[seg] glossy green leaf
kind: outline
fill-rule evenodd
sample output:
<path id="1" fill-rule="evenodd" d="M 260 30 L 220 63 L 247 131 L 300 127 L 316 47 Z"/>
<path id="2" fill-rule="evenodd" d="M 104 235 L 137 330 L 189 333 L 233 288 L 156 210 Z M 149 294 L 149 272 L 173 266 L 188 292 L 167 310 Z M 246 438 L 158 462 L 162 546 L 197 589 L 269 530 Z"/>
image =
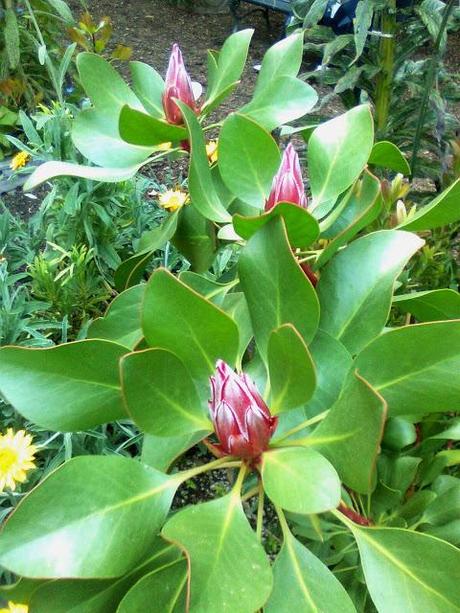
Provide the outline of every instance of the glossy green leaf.
<path id="1" fill-rule="evenodd" d="M 315 268 L 320 268 L 325 265 L 338 250 L 349 241 L 364 228 L 374 221 L 378 216 L 382 207 L 382 201 L 380 189 L 380 181 L 374 176 L 367 172 L 361 181 L 357 183 L 347 199 L 345 207 L 342 213 L 328 231 L 333 237 L 320 255 L 315 264 Z"/>
<path id="2" fill-rule="evenodd" d="M 122 139 L 129 144 L 144 147 L 154 147 L 158 145 L 172 141 L 178 141 L 186 138 L 187 132 L 184 127 L 170 124 L 163 120 L 136 109 L 124 105 L 121 109 L 119 117 L 119 132 Z"/>
<path id="3" fill-rule="evenodd" d="M 410 167 L 408 162 L 398 147 L 389 141 L 381 141 L 374 144 L 368 162 L 373 165 L 389 169 L 402 174 L 406 176 L 410 176 Z"/>
<path id="4" fill-rule="evenodd" d="M 77 60 L 77 66 L 82 85 L 95 107 L 110 114 L 118 114 L 122 107 L 127 104 L 139 110 L 143 109 L 142 105 L 137 97 L 110 63 L 99 55 L 93 53 L 83 52 L 78 55 Z"/>
<path id="5" fill-rule="evenodd" d="M 177 103 L 180 108 L 187 127 L 191 146 L 189 176 L 188 180 L 190 197 L 193 205 L 206 219 L 217 222 L 224 223 L 230 221 L 231 217 L 225 209 L 220 201 L 219 196 L 215 188 L 206 152 L 204 133 L 197 119 L 195 114 L 188 106 L 183 103 L 178 101 Z M 219 156 L 220 154 L 220 139 L 219 141 Z"/>
<path id="6" fill-rule="evenodd" d="M 215 70 L 203 109 L 203 111 L 208 112 L 222 101 L 223 97 L 230 93 L 241 77 L 246 61 L 249 46 L 254 30 L 250 29 L 246 29 L 235 33 L 227 38 L 219 53 L 213 56 Z"/>
<path id="7" fill-rule="evenodd" d="M 132 61 L 130 64 L 133 90 L 147 112 L 156 117 L 163 117 L 164 113 L 162 101 L 162 97 L 165 85 L 162 77 L 156 70 L 147 64 L 139 61 Z"/>
<path id="8" fill-rule="evenodd" d="M 204 411 L 192 378 L 184 364 L 173 353 L 160 349 L 150 349 L 129 354 L 121 361 L 121 372 L 122 390 L 127 410 L 140 429 L 149 434 L 168 437 L 190 434 L 196 431 L 213 430 Z"/>
<path id="9" fill-rule="evenodd" d="M 327 459 L 318 452 L 312 449 L 299 446 L 299 447 L 284 447 L 270 449 L 262 455 L 261 472 L 264 488 L 267 495 L 273 503 L 290 512 L 305 514 L 321 513 L 339 506 L 341 489 L 340 480 L 334 468 Z"/>
<path id="10" fill-rule="evenodd" d="M 186 610 L 187 584 L 188 573 L 186 560 L 179 560 L 170 564 L 166 564 L 161 568 L 147 574 L 134 585 L 127 593 L 117 608 L 117 613 L 143 613 L 147 611 L 151 613 L 181 613 Z"/>
<path id="11" fill-rule="evenodd" d="M 227 187 L 240 199 L 256 207 L 261 208 L 269 194 L 274 176 L 278 170 L 280 163 L 280 152 L 274 139 L 267 131 L 250 118 L 233 112 L 226 119 L 222 127 L 219 139 L 219 166 L 222 178 Z"/>
<path id="12" fill-rule="evenodd" d="M 43 349 L 28 349 L 16 347 L 5 347 L 0 350 L 0 394 L 26 418 L 44 428 L 56 431 L 78 431 L 121 418 L 125 415 L 120 390 L 118 371 L 118 361 L 127 352 L 127 348 L 119 344 L 103 340 L 85 340 Z"/>
<path id="13" fill-rule="evenodd" d="M 312 417 L 330 408 L 338 398 L 346 378 L 353 364 L 351 355 L 340 342 L 321 330 L 318 330 L 317 334 L 312 342 L 309 346 L 315 368 L 317 380 L 316 388 L 312 398 L 307 404 L 305 408 L 305 413 L 307 417 Z"/>
<path id="14" fill-rule="evenodd" d="M 393 297 L 393 305 L 398 307 L 402 311 L 412 315 L 420 322 L 440 321 L 450 319 L 460 319 L 460 293 L 451 289 L 438 289 L 434 290 L 398 295 Z"/>
<path id="15" fill-rule="evenodd" d="M 262 356 L 266 357 L 269 337 L 272 331 L 289 322 L 297 329 L 305 343 L 309 343 L 315 334 L 318 325 L 319 313 L 318 300 L 314 289 L 295 259 L 289 246 L 284 222 L 278 217 L 265 224 L 248 242 L 240 257 L 239 264 L 240 282 L 247 300 L 257 344 Z"/>
<path id="16" fill-rule="evenodd" d="M 146 288 L 143 310 L 143 329 L 146 340 L 150 346 L 171 351 L 186 365 L 194 378 L 205 379 L 214 372 L 217 358 L 234 365 L 238 350 L 238 329 L 233 320 L 221 310 L 185 285 L 165 270 L 158 270 L 152 276 Z"/>
<path id="17" fill-rule="evenodd" d="M 220 283 L 210 279 L 203 275 L 200 275 L 190 271 L 185 271 L 179 274 L 179 280 L 181 281 L 207 299 L 218 306 L 222 306 L 222 305 L 227 294 L 234 286 L 234 282 L 226 283 Z"/>
<path id="18" fill-rule="evenodd" d="M 276 559 L 273 567 L 274 579 L 273 591 L 265 608 L 266 613 L 291 613 L 295 611 L 302 611 L 302 613 L 336 612 L 347 613 L 355 613 L 356 610 L 350 598 L 342 585 L 325 565 L 290 533 L 285 531 L 283 545 Z"/>
<path id="19" fill-rule="evenodd" d="M 70 176 L 79 177 L 90 180 L 113 183 L 129 180 L 137 173 L 142 164 L 137 164 L 131 167 L 115 168 L 103 168 L 92 166 L 85 166 L 67 162 L 57 161 L 50 161 L 39 165 L 28 178 L 24 185 L 24 191 L 28 191 L 32 190 L 40 184 L 58 176 Z"/>
<path id="20" fill-rule="evenodd" d="M 302 117 L 314 107 L 318 99 L 317 93 L 311 86 L 297 78 L 289 76 L 281 76 L 268 83 L 258 92 L 256 91 L 251 101 L 239 109 L 242 114 L 255 120 L 260 125 L 270 132 L 281 125 Z"/>
<path id="21" fill-rule="evenodd" d="M 355 375 L 350 377 L 339 398 L 330 410 L 327 416 L 315 430 L 311 437 L 317 449 L 327 458 L 331 461 L 345 484 L 359 493 L 369 493 L 375 485 L 376 467 L 376 462 L 380 447 L 386 415 L 386 406 L 382 397 L 361 377 Z"/>
<path id="22" fill-rule="evenodd" d="M 359 176 L 367 163 L 372 149 L 374 135 L 372 114 L 368 105 L 361 105 L 333 119 L 319 125 L 313 132 L 309 139 L 307 157 L 314 208 L 324 202 L 335 198 L 349 187 Z"/>
<path id="23" fill-rule="evenodd" d="M 399 451 L 404 448 L 415 443 L 417 439 L 417 432 L 414 424 L 407 419 L 400 417 L 394 417 L 387 420 L 384 433 L 383 442 L 384 445 L 392 450 Z"/>
<path id="24" fill-rule="evenodd" d="M 424 241 L 414 234 L 391 230 L 384 230 L 361 237 L 335 256 L 323 270 L 317 288 L 321 309 L 320 328 L 341 341 L 352 354 L 356 353 L 381 332 L 387 320 L 390 309 L 394 284 L 396 279 L 411 256 L 423 245 Z"/>
<path id="25" fill-rule="evenodd" d="M 144 435 L 141 460 L 145 464 L 163 472 L 166 472 L 174 462 L 178 458 L 206 436 L 207 432 L 195 433 L 172 437 L 160 437 L 148 434 Z"/>
<path id="26" fill-rule="evenodd" d="M 233 226 L 238 235 L 247 240 L 264 225 L 269 221 L 275 217 L 283 217 L 289 241 L 293 248 L 308 248 L 319 237 L 319 225 L 315 218 L 309 214 L 307 210 L 292 203 L 285 202 L 278 204 L 269 211 L 257 216 L 246 217 L 239 214 L 234 215 L 233 220 Z"/>
<path id="27" fill-rule="evenodd" d="M 456 222 L 460 219 L 460 208 L 458 204 L 460 197 L 460 177 L 430 203 L 419 209 L 413 217 L 400 224 L 402 228 L 413 231 L 418 231 L 436 228 Z"/>
<path id="28" fill-rule="evenodd" d="M 269 562 L 263 549 L 245 516 L 240 499 L 235 491 L 223 497 L 203 504 L 188 507 L 174 515 L 163 528 L 162 535 L 184 549 L 190 561 L 191 575 L 191 590 L 190 613 L 196 613 L 204 611 L 219 611 L 223 613 L 252 613 L 262 607 L 269 596 L 272 586 L 272 575 Z"/>
<path id="29" fill-rule="evenodd" d="M 110 611 L 114 611 L 127 591 L 146 573 L 157 571 L 165 565 L 173 563 L 182 557 L 182 553 L 174 546 L 158 538 L 151 547 L 153 554 L 149 553 L 148 559 L 128 574 L 118 579 L 81 579 L 77 580 L 67 579 L 51 581 L 36 590 L 32 597 L 30 610 L 36 613 L 106 613 Z"/>
<path id="30" fill-rule="evenodd" d="M 356 368 L 386 400 L 391 415 L 418 415 L 426 413 L 457 410 L 460 406 L 460 380 L 458 376 L 460 369 L 460 321 L 449 321 L 406 326 L 390 331 L 377 338 L 360 353 L 356 361 Z"/>
<path id="31" fill-rule="evenodd" d="M 0 563 L 12 572 L 28 577 L 59 578 L 101 578 L 116 577 L 128 572 L 151 552 L 155 536 L 166 516 L 179 481 L 143 465 L 134 460 L 117 456 L 80 456 L 69 461 L 52 473 L 20 503 L 5 525 L 0 537 Z"/>
<path id="32" fill-rule="evenodd" d="M 129 144 L 122 140 L 118 128 L 119 114 L 109 114 L 104 110 L 93 108 L 79 112 L 74 121 L 72 128 L 72 139 L 78 150 L 88 159 L 95 164 L 113 169 L 122 169 L 131 171 L 133 166 L 142 165 L 153 151 L 155 147 L 143 147 Z"/>
<path id="33" fill-rule="evenodd" d="M 316 385 L 316 375 L 314 365 L 308 349 L 298 332 L 291 324 L 285 324 L 271 333 L 268 343 L 268 363 L 271 393 L 270 410 L 274 414 L 296 408 L 306 403 L 313 395 Z"/>
<path id="34" fill-rule="evenodd" d="M 460 551 L 452 545 L 431 536 L 397 528 L 362 528 L 352 524 L 351 528 L 357 541 L 367 586 L 374 603 L 380 613 L 391 613 L 414 610 L 435 613 L 457 613 L 460 600 Z"/>
<path id="35" fill-rule="evenodd" d="M 144 297 L 145 285 L 138 285 L 132 287 L 118 295 L 110 304 L 104 316 L 93 321 L 89 327 L 87 337 L 114 341 L 132 350 L 141 340 L 143 336 L 141 325 L 141 305 Z"/>
<path id="36" fill-rule="evenodd" d="M 435 525 L 442 525 L 452 521 L 460 519 L 460 479 L 459 482 L 442 493 L 426 508 L 423 514 L 422 521 Z"/>
<path id="37" fill-rule="evenodd" d="M 167 216 L 161 225 L 143 234 L 140 240 L 140 249 L 138 253 L 124 261 L 115 272 L 115 284 L 118 290 L 121 291 L 137 284 L 141 280 L 146 267 L 153 255 L 155 251 L 164 246 L 174 235 L 177 228 L 179 213 L 181 211 L 176 211 Z"/>
<path id="38" fill-rule="evenodd" d="M 282 77 L 296 77 L 300 69 L 303 55 L 303 41 L 304 37 L 303 33 L 295 33 L 282 39 L 268 49 L 263 58 L 256 84 L 255 93 L 257 96 L 265 89 L 270 87 L 273 81 Z"/>
<path id="39" fill-rule="evenodd" d="M 176 232 L 171 240 L 174 245 L 190 263 L 193 271 L 197 273 L 204 273 L 209 269 L 215 259 L 217 246 L 216 243 L 216 233 L 215 224 L 207 219 L 199 212 L 195 206 L 186 206 L 181 209 L 178 219 Z"/>

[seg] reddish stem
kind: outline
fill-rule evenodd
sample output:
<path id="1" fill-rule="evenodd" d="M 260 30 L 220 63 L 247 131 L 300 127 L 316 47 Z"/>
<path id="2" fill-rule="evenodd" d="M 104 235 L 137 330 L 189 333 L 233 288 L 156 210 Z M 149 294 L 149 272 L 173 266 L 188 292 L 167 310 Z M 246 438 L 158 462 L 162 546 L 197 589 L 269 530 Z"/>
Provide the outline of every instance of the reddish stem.
<path id="1" fill-rule="evenodd" d="M 355 523 L 362 526 L 368 526 L 373 525 L 373 522 L 369 519 L 361 515 L 351 508 L 346 506 L 342 503 L 339 504 L 338 510 L 348 518 Z"/>

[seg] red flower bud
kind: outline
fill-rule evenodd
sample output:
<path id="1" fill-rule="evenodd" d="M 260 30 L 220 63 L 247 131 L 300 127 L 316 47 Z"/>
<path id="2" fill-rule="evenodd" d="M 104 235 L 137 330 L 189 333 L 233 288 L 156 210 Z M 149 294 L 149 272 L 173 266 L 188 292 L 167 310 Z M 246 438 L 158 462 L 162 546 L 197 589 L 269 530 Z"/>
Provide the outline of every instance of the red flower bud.
<path id="1" fill-rule="evenodd" d="M 220 444 L 215 446 L 225 454 L 231 455 L 247 459 L 257 459 L 267 448 L 278 422 L 278 417 L 272 417 L 268 408 L 259 393 L 255 385 L 246 374 L 238 375 L 222 360 L 218 360 L 216 366 L 216 374 L 210 378 L 212 395 L 209 405 L 210 413 Z"/>
<path id="2" fill-rule="evenodd" d="M 162 100 L 163 106 L 167 121 L 172 124 L 183 124 L 182 114 L 174 99 L 180 100 L 189 106 L 196 113 L 197 109 L 191 80 L 186 70 L 181 51 L 178 45 L 174 43 L 171 54 L 165 80 L 165 89 Z"/>
<path id="3" fill-rule="evenodd" d="M 280 168 L 274 178 L 270 195 L 266 201 L 265 207 L 265 211 L 268 211 L 280 202 L 291 202 L 307 209 L 308 204 L 305 192 L 298 155 L 291 143 L 285 148 Z"/>

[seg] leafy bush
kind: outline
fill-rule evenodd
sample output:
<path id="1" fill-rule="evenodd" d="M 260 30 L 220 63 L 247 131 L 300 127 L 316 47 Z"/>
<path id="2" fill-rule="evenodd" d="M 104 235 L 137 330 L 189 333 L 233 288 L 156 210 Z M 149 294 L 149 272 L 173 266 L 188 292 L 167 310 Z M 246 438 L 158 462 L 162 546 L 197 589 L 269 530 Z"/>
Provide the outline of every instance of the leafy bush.
<path id="1" fill-rule="evenodd" d="M 309 188 L 305 195 L 300 166 L 292 146 L 282 155 L 270 131 L 301 116 L 317 102 L 313 90 L 296 78 L 304 52 L 302 36 L 294 35 L 272 47 L 265 56 L 252 101 L 223 120 L 219 132 L 217 161 L 207 161 L 204 119 L 231 90 L 242 72 L 251 33 L 245 30 L 229 38 L 220 53 L 209 54 L 210 77 L 205 102 L 198 105 L 190 94 L 192 85 L 176 48 L 165 84 L 154 70 L 137 62 L 133 67 L 136 95 L 100 57 L 84 54 L 78 58 L 80 77 L 95 106 L 79 115 L 72 128 L 77 147 L 99 167 L 47 162 L 30 177 L 29 186 L 64 173 L 113 181 L 133 175 L 167 141 L 190 150 L 189 203 L 177 193 L 167 195 L 170 211 L 161 225 L 145 235 L 141 251 L 117 272 L 122 291 L 104 316 L 89 326 L 87 339 L 44 349 L 6 347 L 0 350 L 0 393 L 26 419 L 48 431 L 76 433 L 129 417 L 144 435 L 141 459 L 134 446 L 127 458 L 111 452 L 72 458 L 54 471 L 17 505 L 0 534 L 0 564 L 22 578 L 3 593 L 40 613 L 90 607 L 92 611 L 174 610 L 211 611 L 357 610 L 390 613 L 409 609 L 455 611 L 460 597 L 458 534 L 458 420 L 450 413 L 460 406 L 459 293 L 450 289 L 412 293 L 408 262 L 425 244 L 419 234 L 458 221 L 459 180 L 417 211 L 388 215 L 380 182 L 369 168 L 407 169 L 406 159 L 392 143 L 374 143 L 373 117 L 365 104 L 310 130 L 307 153 Z M 171 240 L 193 267 L 176 275 L 160 266 L 145 284 L 140 282 L 146 258 Z M 221 480 L 214 499 L 180 508 L 184 486 L 207 472 L 225 470 L 229 478 Z M 389 319 L 392 304 L 411 315 L 403 326 Z M 371 225 L 396 219 L 398 226 L 372 231 Z"/>

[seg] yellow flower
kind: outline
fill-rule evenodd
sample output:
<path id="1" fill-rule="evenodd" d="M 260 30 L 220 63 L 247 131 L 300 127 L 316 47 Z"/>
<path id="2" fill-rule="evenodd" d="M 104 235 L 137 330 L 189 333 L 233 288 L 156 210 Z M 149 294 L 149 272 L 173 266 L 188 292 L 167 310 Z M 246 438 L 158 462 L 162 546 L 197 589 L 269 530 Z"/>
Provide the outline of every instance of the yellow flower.
<path id="1" fill-rule="evenodd" d="M 9 600 L 8 604 L 8 608 L 4 608 L 0 609 L 0 613 L 28 613 L 28 606 L 26 605 L 17 604 Z"/>
<path id="2" fill-rule="evenodd" d="M 216 162 L 218 158 L 218 142 L 214 140 L 210 140 L 206 145 L 206 151 L 208 158 L 209 162 L 212 164 Z"/>
<path id="3" fill-rule="evenodd" d="M 16 482 L 21 483 L 26 480 L 26 471 L 35 468 L 34 457 L 37 448 L 32 444 L 32 437 L 23 430 L 19 430 L 15 434 L 10 427 L 5 434 L 0 436 L 0 493 L 6 488 L 14 490 L 16 486 Z"/>
<path id="4" fill-rule="evenodd" d="M 157 145 L 156 149 L 160 151 L 167 151 L 171 149 L 172 147 L 172 143 L 170 142 L 165 142 L 167 143 L 162 143 L 158 145 Z"/>
<path id="5" fill-rule="evenodd" d="M 180 189 L 174 190 L 169 190 L 165 192 L 159 196 L 159 202 L 162 207 L 169 211 L 173 212 L 182 207 L 187 202 L 188 198 L 188 194 Z"/>
<path id="6" fill-rule="evenodd" d="M 20 168 L 25 166 L 31 157 L 30 154 L 24 151 L 21 151 L 15 155 L 12 159 L 10 164 L 10 168 L 14 171 L 18 170 Z"/>

